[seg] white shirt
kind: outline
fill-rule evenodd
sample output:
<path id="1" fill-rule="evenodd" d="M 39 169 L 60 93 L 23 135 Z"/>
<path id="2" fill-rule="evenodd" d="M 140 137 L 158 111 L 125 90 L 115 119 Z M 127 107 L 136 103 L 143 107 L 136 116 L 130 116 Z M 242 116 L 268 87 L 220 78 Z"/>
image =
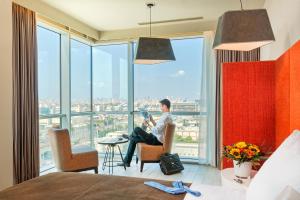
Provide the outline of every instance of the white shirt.
<path id="1" fill-rule="evenodd" d="M 152 129 L 152 134 L 162 143 L 164 143 L 164 135 L 166 126 L 168 123 L 172 123 L 173 121 L 172 117 L 170 113 L 171 112 L 164 112 L 158 121 L 157 120 L 156 127 L 155 125 Z"/>

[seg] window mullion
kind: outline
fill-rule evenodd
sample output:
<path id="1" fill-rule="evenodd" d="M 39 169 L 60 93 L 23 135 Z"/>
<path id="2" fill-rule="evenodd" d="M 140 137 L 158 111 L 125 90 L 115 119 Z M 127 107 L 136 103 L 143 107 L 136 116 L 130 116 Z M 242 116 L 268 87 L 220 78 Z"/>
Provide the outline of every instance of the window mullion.
<path id="1" fill-rule="evenodd" d="M 130 134 L 133 130 L 134 122 L 134 83 L 134 69 L 133 58 L 134 60 L 133 51 L 133 44 L 134 43 L 130 42 L 128 44 L 128 131 Z"/>
<path id="2" fill-rule="evenodd" d="M 62 34 L 61 37 L 61 112 L 66 116 L 62 121 L 62 127 L 68 129 L 69 131 L 71 127 L 70 122 L 71 124 L 71 109 L 70 111 L 71 106 L 70 104 L 71 100 L 70 93 L 71 95 L 70 88 L 70 38 L 68 34 Z"/>

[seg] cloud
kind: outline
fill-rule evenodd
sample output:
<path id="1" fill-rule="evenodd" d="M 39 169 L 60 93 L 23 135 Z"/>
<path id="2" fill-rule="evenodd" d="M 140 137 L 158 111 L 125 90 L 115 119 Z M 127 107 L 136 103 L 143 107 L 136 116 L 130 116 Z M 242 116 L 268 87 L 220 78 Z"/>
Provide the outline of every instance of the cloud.
<path id="1" fill-rule="evenodd" d="M 179 70 L 174 74 L 169 75 L 172 77 L 177 77 L 184 76 L 185 75 L 185 71 L 183 70 Z"/>

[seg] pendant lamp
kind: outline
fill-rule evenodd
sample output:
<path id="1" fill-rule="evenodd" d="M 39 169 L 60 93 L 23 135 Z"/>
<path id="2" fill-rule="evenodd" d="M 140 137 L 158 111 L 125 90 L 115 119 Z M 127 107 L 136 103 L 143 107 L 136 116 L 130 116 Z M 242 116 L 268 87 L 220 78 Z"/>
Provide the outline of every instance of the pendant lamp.
<path id="1" fill-rule="evenodd" d="M 214 49 L 230 50 L 249 51 L 268 44 L 275 41 L 274 35 L 272 29 L 268 15 L 266 9 L 243 10 L 242 0 L 240 0 L 241 6 L 241 10 L 225 12 L 219 19 L 216 33 L 213 46 Z"/>
<path id="2" fill-rule="evenodd" d="M 147 6 L 150 10 L 150 37 L 140 37 L 138 41 L 137 49 L 134 63 L 137 64 L 156 64 L 169 61 L 173 61 L 176 59 L 175 58 L 170 40 L 171 39 L 161 38 L 152 38 L 151 35 L 151 9 L 154 5 L 154 3 L 148 3 Z"/>

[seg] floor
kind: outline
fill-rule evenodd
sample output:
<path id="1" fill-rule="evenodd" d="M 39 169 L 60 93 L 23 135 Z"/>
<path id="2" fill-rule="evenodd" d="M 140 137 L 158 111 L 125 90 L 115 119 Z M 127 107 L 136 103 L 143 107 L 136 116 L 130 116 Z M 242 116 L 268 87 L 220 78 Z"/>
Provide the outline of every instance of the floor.
<path id="1" fill-rule="evenodd" d="M 158 163 L 145 163 L 143 172 L 140 172 L 140 167 L 139 163 L 132 162 L 130 167 L 125 171 L 123 167 L 114 167 L 114 175 L 123 176 L 134 177 L 165 180 L 173 181 L 176 180 L 181 180 L 187 183 L 197 183 L 213 185 L 221 185 L 220 170 L 215 168 L 204 165 L 192 164 L 184 164 L 185 169 L 180 173 L 172 175 L 164 175 L 161 171 Z M 108 174 L 108 169 L 102 170 L 102 163 L 103 159 L 100 158 L 99 174 Z M 54 168 L 43 173 L 40 175 L 44 175 L 51 172 L 55 172 L 57 170 Z M 93 171 L 87 171 L 86 173 L 93 173 Z"/>

